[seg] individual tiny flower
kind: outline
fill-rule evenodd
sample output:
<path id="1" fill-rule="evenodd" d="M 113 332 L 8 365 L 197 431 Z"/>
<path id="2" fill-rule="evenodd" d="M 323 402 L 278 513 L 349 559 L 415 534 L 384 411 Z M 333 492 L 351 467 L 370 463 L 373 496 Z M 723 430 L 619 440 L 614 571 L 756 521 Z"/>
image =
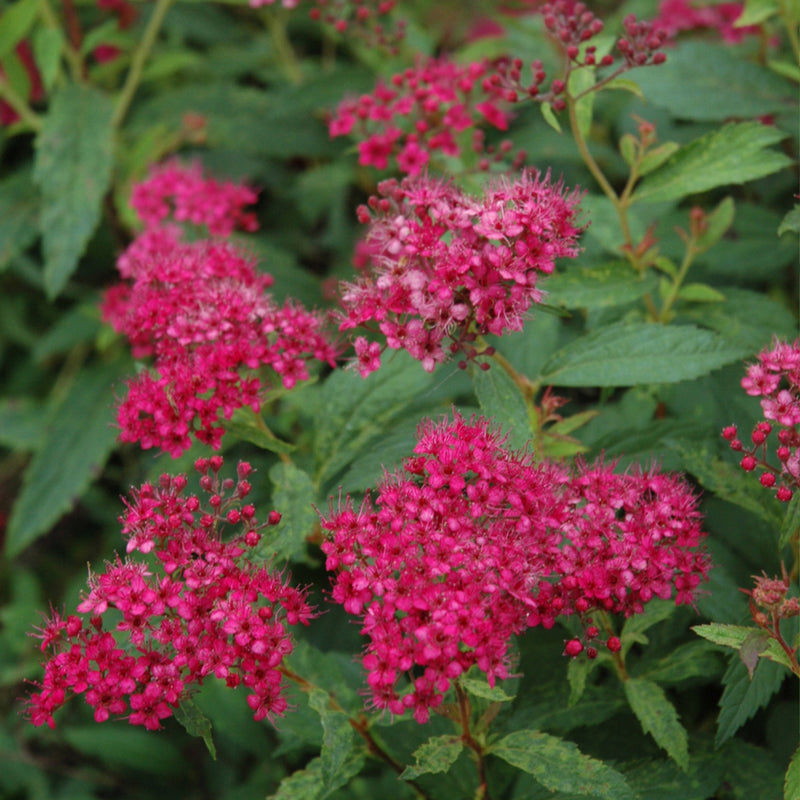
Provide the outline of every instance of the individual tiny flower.
<path id="1" fill-rule="evenodd" d="M 566 191 L 561 183 L 528 170 L 515 181 L 500 179 L 490 184 L 479 199 L 467 195 L 453 185 L 423 175 L 418 178 L 383 182 L 367 207 L 359 209 L 359 220 L 370 225 L 362 255 L 371 262 L 371 270 L 354 283 L 342 286 L 340 330 L 365 327 L 381 334 L 390 349 L 405 349 L 430 372 L 453 353 L 461 352 L 469 359 L 481 354 L 473 344 L 477 335 L 519 330 L 531 305 L 542 299 L 537 278 L 553 271 L 555 259 L 577 255 L 577 238 L 582 229 L 577 220 L 578 191 Z M 364 341 L 357 344 L 358 369 L 363 376 L 380 364 L 371 344 L 367 359 Z"/>
<path id="2" fill-rule="evenodd" d="M 761 351 L 756 362 L 749 365 L 741 384 L 748 395 L 759 397 L 764 419 L 757 423 L 751 435 L 752 446 L 748 448 L 739 437 L 736 426 L 726 426 L 722 434 L 734 451 L 742 454 L 740 464 L 747 473 L 762 469 L 759 479 L 763 486 L 775 489 L 776 497 L 783 502 L 791 500 L 793 493 L 800 485 L 800 341 L 789 343 L 774 339 L 772 346 Z M 772 433 L 776 431 L 777 447 L 773 445 L 778 464 L 768 458 Z"/>
<path id="3" fill-rule="evenodd" d="M 230 686 L 247 686 L 247 702 L 256 720 L 282 715 L 286 709 L 280 664 L 293 648 L 289 626 L 308 623 L 313 614 L 304 591 L 293 587 L 285 577 L 247 559 L 252 535 L 275 523 L 272 513 L 263 524 L 241 504 L 249 493 L 249 464 L 239 464 L 238 481 L 220 479 L 221 457 L 196 461 L 207 500 L 186 492 L 187 476 L 162 475 L 157 485 L 147 483 L 132 491 L 121 520 L 128 553 L 153 553 L 156 562 L 118 558 L 106 566 L 105 572 L 90 575 L 87 591 L 73 616 L 52 613 L 35 635 L 42 640 L 41 649 L 47 656 L 43 678 L 26 703 L 29 719 L 35 725 L 55 725 L 53 714 L 74 695 L 82 695 L 99 723 L 114 717 L 128 718 L 129 723 L 155 731 L 196 685 L 213 676 Z M 221 536 L 235 510 L 240 516 L 241 532 L 229 539 Z"/>
<path id="4" fill-rule="evenodd" d="M 366 639 L 363 661 L 373 705 L 399 715 L 411 709 L 418 722 L 425 722 L 455 680 L 474 665 L 485 673 L 490 684 L 509 675 L 511 636 L 534 626 L 552 627 L 560 616 L 578 615 L 585 637 L 565 642 L 565 655 L 596 657 L 598 629 L 591 620 L 592 610 L 634 615 L 655 597 L 690 604 L 709 569 L 696 498 L 681 479 L 651 470 L 620 475 L 604 464 L 579 465 L 573 470 L 547 462 L 534 463 L 531 453 L 507 450 L 503 437 L 483 418 L 467 420 L 457 414 L 453 421 L 422 422 L 414 452 L 397 472 L 387 476 L 357 509 L 349 499 L 322 517 L 327 570 L 333 574 L 332 598 L 359 619 Z M 607 645 L 615 653 L 614 636 Z"/>

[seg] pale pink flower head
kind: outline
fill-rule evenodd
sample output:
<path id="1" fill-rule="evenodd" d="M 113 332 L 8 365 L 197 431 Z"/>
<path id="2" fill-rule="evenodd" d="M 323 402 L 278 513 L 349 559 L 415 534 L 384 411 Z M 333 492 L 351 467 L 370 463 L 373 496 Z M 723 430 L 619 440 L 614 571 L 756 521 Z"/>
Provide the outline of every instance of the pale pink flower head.
<path id="1" fill-rule="evenodd" d="M 359 218 L 370 226 L 362 253 L 372 264 L 357 282 L 342 286 L 340 330 L 363 327 L 380 335 L 390 349 L 405 349 L 430 372 L 453 353 L 461 352 L 468 360 L 480 355 L 473 344 L 478 335 L 520 330 L 530 306 L 541 299 L 537 278 L 553 271 L 556 258 L 576 256 L 578 236 L 582 229 L 577 220 L 579 192 L 565 190 L 561 183 L 529 170 L 515 180 L 499 179 L 489 185 L 481 197 L 473 198 L 451 184 L 423 175 L 415 179 L 383 182 L 367 207 L 359 208 Z M 361 359 L 364 345 L 360 345 L 359 368 L 363 375 L 375 361 Z"/>
<path id="2" fill-rule="evenodd" d="M 239 463 L 236 480 L 220 478 L 221 457 L 196 461 L 206 499 L 186 494 L 187 476 L 162 475 L 157 484 L 145 484 L 132 492 L 121 520 L 129 554 L 138 551 L 156 556 L 148 562 L 117 558 L 100 574 L 92 574 L 76 615 L 53 614 L 37 634 L 47 655 L 42 682 L 27 700 L 28 717 L 33 724 L 55 726 L 53 714 L 74 695 L 83 695 L 99 723 L 115 716 L 154 731 L 205 680 L 216 676 L 230 687 L 247 686 L 247 702 L 256 720 L 282 715 L 287 708 L 279 666 L 293 648 L 289 627 L 308 623 L 314 614 L 303 590 L 295 589 L 285 577 L 251 561 L 248 556 L 264 529 L 281 518 L 275 511 L 259 523 L 254 506 L 244 503 L 251 489 L 247 476 L 253 471 L 248 463 Z M 231 538 L 221 536 L 232 525 L 241 531 Z"/>

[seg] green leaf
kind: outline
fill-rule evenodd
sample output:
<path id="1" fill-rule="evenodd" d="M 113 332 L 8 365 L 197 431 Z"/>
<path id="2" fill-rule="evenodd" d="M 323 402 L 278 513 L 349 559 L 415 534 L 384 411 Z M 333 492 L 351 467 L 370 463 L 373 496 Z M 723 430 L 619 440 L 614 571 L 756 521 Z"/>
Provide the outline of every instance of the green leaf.
<path id="1" fill-rule="evenodd" d="M 545 122 L 554 130 L 558 133 L 562 133 L 562 129 L 559 121 L 550 103 L 544 102 L 540 104 L 540 109 Z"/>
<path id="2" fill-rule="evenodd" d="M 313 689 L 309 695 L 309 705 L 319 713 L 323 731 L 323 744 L 320 752 L 321 764 L 321 772 L 325 789 L 329 790 L 343 786 L 352 777 L 345 771 L 345 766 L 354 749 L 355 739 L 355 732 L 350 724 L 348 716 L 344 712 L 332 710 L 330 702 L 330 694 L 320 689 Z"/>
<path id="3" fill-rule="evenodd" d="M 278 453 L 290 453 L 296 448 L 292 443 L 281 440 L 268 428 L 261 417 L 249 407 L 236 409 L 233 413 L 231 419 L 224 422 L 226 432 L 240 440 L 248 442 L 268 451 Z"/>
<path id="4" fill-rule="evenodd" d="M 800 67 L 796 64 L 790 61 L 782 60 L 769 60 L 767 63 L 768 68 L 777 74 L 788 79 L 800 84 Z"/>
<path id="5" fill-rule="evenodd" d="M 775 640 L 769 637 L 762 642 L 760 637 L 753 637 L 753 633 L 762 633 L 759 629 L 752 627 L 718 623 L 710 623 L 702 625 L 693 626 L 692 630 L 702 637 L 719 645 L 739 650 L 747 645 L 749 649 L 746 657 L 742 658 L 743 663 L 748 664 L 752 659 L 752 651 L 758 647 L 757 654 L 787 668 L 791 671 L 791 663 L 786 653 Z M 763 647 L 759 646 L 763 643 Z"/>
<path id="6" fill-rule="evenodd" d="M 585 691 L 588 677 L 597 662 L 589 659 L 580 659 L 574 658 L 569 661 L 567 669 L 567 677 L 570 688 L 569 705 L 573 706 L 579 702 Z"/>
<path id="7" fill-rule="evenodd" d="M 681 287 L 678 294 L 678 299 L 691 302 L 715 303 L 725 301 L 725 295 L 707 284 L 697 283 L 689 283 Z"/>
<path id="8" fill-rule="evenodd" d="M 636 157 L 638 141 L 636 137 L 629 133 L 625 133 L 621 138 L 619 144 L 619 151 L 628 166 L 632 165 Z"/>
<path id="9" fill-rule="evenodd" d="M 278 526 L 266 529 L 262 540 L 258 545 L 257 554 L 279 565 L 282 560 L 297 561 L 306 559 L 306 540 L 313 532 L 319 518 L 312 505 L 316 499 L 311 477 L 293 464 L 280 462 L 270 469 L 269 477 L 274 487 L 272 497 L 272 507 L 282 515 Z"/>
<path id="10" fill-rule="evenodd" d="M 459 736 L 444 735 L 431 738 L 413 752 L 416 763 L 407 767 L 400 775 L 400 779 L 412 780 L 424 774 L 435 773 L 446 773 L 457 759 L 463 749 L 463 744 Z"/>
<path id="11" fill-rule="evenodd" d="M 60 292 L 75 269 L 100 219 L 101 203 L 110 183 L 113 158 L 113 106 L 109 98 L 95 89 L 82 85 L 68 84 L 54 96 L 42 130 L 37 137 L 34 173 L 34 182 L 39 186 L 42 196 L 40 227 L 43 237 L 45 287 L 51 299 Z"/>
<path id="12" fill-rule="evenodd" d="M 769 645 L 770 637 L 766 631 L 760 629 L 751 631 L 743 640 L 739 649 L 739 655 L 742 662 L 745 666 L 751 681 L 759 658 Z"/>
<path id="13" fill-rule="evenodd" d="M 661 166 L 680 149 L 680 144 L 673 142 L 666 142 L 649 150 L 642 160 L 638 172 L 638 174 L 642 177 L 653 172 Z"/>
<path id="14" fill-rule="evenodd" d="M 719 650 L 707 641 L 695 641 L 680 645 L 663 658 L 653 664 L 648 665 L 647 669 L 639 676 L 661 685 L 668 684 L 676 685 L 697 678 L 702 678 L 705 682 L 717 675 L 721 677 L 724 667 L 722 656 Z"/>
<path id="15" fill-rule="evenodd" d="M 47 94 L 52 90 L 59 70 L 61 54 L 65 41 L 64 36 L 60 28 L 39 27 L 35 30 L 33 36 L 33 48 L 34 58 L 41 77 L 43 88 Z"/>
<path id="16" fill-rule="evenodd" d="M 631 768 L 626 768 L 625 773 L 626 778 L 641 800 L 707 800 L 719 796 L 717 792 L 722 782 L 724 767 L 722 760 L 713 756 L 700 759 L 691 759 L 689 772 L 682 771 L 672 761 L 647 759 Z"/>
<path id="17" fill-rule="evenodd" d="M 734 27 L 743 27 L 760 24 L 775 14 L 779 13 L 780 7 L 778 0 L 745 0 L 743 11 L 734 22 Z"/>
<path id="18" fill-rule="evenodd" d="M 784 800 L 800 800 L 800 747 L 795 752 L 792 758 L 788 769 L 785 776 L 784 787 Z"/>
<path id="19" fill-rule="evenodd" d="M 623 626 L 620 636 L 624 644 L 630 646 L 633 642 L 637 642 L 646 644 L 648 640 L 643 634 L 653 626 L 668 619 L 675 614 L 676 608 L 674 601 L 655 599 L 648 604 L 644 613 L 634 615 L 627 619 Z"/>
<path id="20" fill-rule="evenodd" d="M 584 140 L 589 137 L 592 121 L 595 93 L 588 90 L 595 85 L 595 71 L 592 67 L 572 71 L 567 82 L 567 90 L 570 96 L 574 97 L 583 94 L 575 103 L 575 115 L 579 132 Z"/>
<path id="21" fill-rule="evenodd" d="M 639 720 L 643 730 L 651 735 L 659 746 L 667 752 L 683 771 L 687 771 L 689 763 L 688 744 L 688 735 L 685 728 L 680 724 L 677 712 L 661 687 L 650 681 L 638 678 L 631 678 L 624 682 L 625 693 L 632 710 Z"/>
<path id="22" fill-rule="evenodd" d="M 9 557 L 15 556 L 50 528 L 62 514 L 72 507 L 104 465 L 115 444 L 117 430 L 114 424 L 112 385 L 129 366 L 116 363 L 99 365 L 81 372 L 56 410 L 46 439 L 26 470 L 21 491 L 12 510 L 6 537 L 6 552 Z"/>
<path id="23" fill-rule="evenodd" d="M 778 235 L 781 236 L 787 232 L 800 233 L 800 205 L 796 204 L 794 208 L 785 215 L 777 231 Z"/>
<path id="24" fill-rule="evenodd" d="M 489 700 L 495 702 L 503 702 L 513 700 L 515 696 L 509 695 L 498 686 L 491 687 L 486 681 L 467 677 L 460 677 L 459 682 L 465 690 L 474 696 Z"/>
<path id="25" fill-rule="evenodd" d="M 12 52 L 21 40 L 25 38 L 32 27 L 38 14 L 40 5 L 39 0 L 18 0 L 4 8 L 0 20 L 0 59 Z"/>
<path id="26" fill-rule="evenodd" d="M 175 718 L 191 736 L 202 738 L 212 759 L 216 760 L 216 750 L 213 740 L 211 722 L 190 697 L 183 699 L 173 713 Z"/>
<path id="27" fill-rule="evenodd" d="M 782 111 L 791 111 L 794 103 L 796 109 L 796 88 L 769 69 L 745 58 L 728 44 L 715 44 L 705 40 L 684 42 L 670 52 L 666 63 L 657 69 L 637 71 L 636 79 L 649 103 L 667 109 L 676 119 L 722 122 L 731 118 L 748 119 Z"/>
<path id="28" fill-rule="evenodd" d="M 39 195 L 33 187 L 30 170 L 24 169 L 14 173 L 0 182 L 0 272 L 6 269 L 17 255 L 23 252 L 34 242 L 38 235 Z"/>
<path id="29" fill-rule="evenodd" d="M 522 730 L 509 734 L 490 746 L 489 752 L 514 766 L 531 774 L 538 781 L 550 790 L 615 800 L 634 800 L 635 795 L 626 782 L 624 776 L 602 762 L 584 755 L 575 744 L 538 731 Z"/>
<path id="30" fill-rule="evenodd" d="M 364 379 L 354 372 L 342 370 L 333 373 L 325 382 L 320 393 L 319 418 L 325 422 L 317 427 L 317 437 L 314 442 L 315 482 L 321 488 L 372 444 L 380 439 L 390 422 L 406 411 L 410 402 L 418 397 L 433 384 L 433 376 L 425 372 L 420 363 L 404 352 L 384 353 L 382 368 Z"/>
<path id="31" fill-rule="evenodd" d="M 734 735 L 738 729 L 760 709 L 766 706 L 779 689 L 788 673 L 781 665 L 760 658 L 751 681 L 744 665 L 737 656 L 731 662 L 723 680 L 725 688 L 719 703 L 721 709 L 718 720 L 718 728 L 715 743 L 718 748 Z"/>
<path id="32" fill-rule="evenodd" d="M 628 92 L 643 100 L 645 99 L 644 95 L 639 84 L 632 80 L 627 78 L 617 77 L 604 84 L 602 88 L 604 90 L 620 90 Z"/>
<path id="33" fill-rule="evenodd" d="M 785 515 L 781 524 L 779 542 L 779 551 L 782 551 L 789 544 L 793 537 L 797 537 L 800 530 L 800 494 L 795 493 L 792 498 L 789 504 Z"/>
<path id="34" fill-rule="evenodd" d="M 313 758 L 302 770 L 296 771 L 282 780 L 276 792 L 268 796 L 266 800 L 317 800 L 322 796 L 323 790 L 322 767 L 321 757 Z"/>
<path id="35" fill-rule="evenodd" d="M 653 203 L 679 199 L 720 186 L 744 183 L 773 173 L 793 163 L 785 154 L 767 148 L 783 139 L 786 135 L 777 129 L 758 122 L 728 123 L 679 149 L 663 166 L 644 180 L 634 195 L 634 200 Z"/>
<path id="36" fill-rule="evenodd" d="M 671 383 L 698 377 L 740 358 L 742 351 L 729 347 L 722 338 L 693 326 L 668 326 L 644 323 L 619 323 L 591 332 L 564 347 L 548 360 L 538 378 L 540 382 L 560 386 L 630 386 L 646 383 Z"/>
<path id="37" fill-rule="evenodd" d="M 507 437 L 507 446 L 513 449 L 523 449 L 528 445 L 533 435 L 525 399 L 519 388 L 505 371 L 495 362 L 491 362 L 489 370 L 483 370 L 473 366 L 471 373 L 476 395 L 484 415 L 491 418 Z"/>
<path id="38" fill-rule="evenodd" d="M 43 407 L 27 399 L 2 398 L 0 402 L 0 445 L 19 451 L 28 451 L 36 449 L 43 438 L 46 425 L 46 417 Z"/>
<path id="39" fill-rule="evenodd" d="M 735 205 L 732 197 L 725 197 L 711 213 L 706 216 L 706 229 L 698 239 L 695 246 L 697 252 L 702 253 L 707 251 L 720 240 L 733 224 L 735 216 Z"/>
<path id="40" fill-rule="evenodd" d="M 638 299 L 648 293 L 654 292 L 656 288 L 656 279 L 651 271 L 640 274 L 635 273 L 628 262 L 616 261 L 583 268 L 572 266 L 567 270 L 548 278 L 544 286 L 547 292 L 549 302 L 572 309 L 579 308 L 591 309 L 624 305 Z"/>

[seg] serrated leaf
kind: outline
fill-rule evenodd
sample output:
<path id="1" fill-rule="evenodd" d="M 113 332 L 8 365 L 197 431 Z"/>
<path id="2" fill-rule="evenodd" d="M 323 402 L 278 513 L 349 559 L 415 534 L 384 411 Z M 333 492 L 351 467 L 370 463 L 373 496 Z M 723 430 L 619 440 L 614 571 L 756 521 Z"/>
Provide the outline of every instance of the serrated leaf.
<path id="1" fill-rule="evenodd" d="M 661 166 L 680 149 L 680 144 L 673 142 L 666 142 L 649 150 L 643 158 L 639 167 L 638 174 L 643 177 L 653 172 Z"/>
<path id="2" fill-rule="evenodd" d="M 790 501 L 781 525 L 779 541 L 779 551 L 781 551 L 789 544 L 793 537 L 797 537 L 800 530 L 800 494 L 795 493 Z"/>
<path id="3" fill-rule="evenodd" d="M 752 627 L 718 623 L 710 623 L 702 625 L 693 626 L 692 630 L 704 638 L 719 645 L 739 650 L 749 641 L 755 644 L 758 640 L 752 638 L 754 633 L 759 633 L 759 629 Z M 774 639 L 768 637 L 758 654 L 769 660 L 785 667 L 791 671 L 791 663 L 786 653 Z"/>
<path id="4" fill-rule="evenodd" d="M 533 436 L 526 401 L 520 389 L 506 372 L 496 362 L 490 362 L 490 370 L 483 370 L 473 367 L 471 374 L 476 395 L 484 415 L 492 419 L 496 425 L 502 428 L 503 434 L 507 436 L 507 446 L 513 449 L 526 448 Z"/>
<path id="5" fill-rule="evenodd" d="M 0 444 L 6 447 L 23 452 L 36 449 L 43 439 L 47 418 L 44 409 L 38 404 L 28 399 L 2 398 L 0 402 Z"/>
<path id="6" fill-rule="evenodd" d="M 785 133 L 756 121 L 725 124 L 721 129 L 712 131 L 678 150 L 663 166 L 644 180 L 633 196 L 635 201 L 654 203 L 680 199 L 693 194 L 721 186 L 744 183 L 776 172 L 793 163 L 785 154 L 767 148 L 785 138 Z"/>
<path id="7" fill-rule="evenodd" d="M 638 676 L 659 684 L 677 684 L 696 678 L 708 679 L 722 673 L 723 669 L 722 653 L 708 641 L 694 641 L 678 646 L 666 656 L 655 663 L 648 666 L 644 672 Z"/>
<path id="8" fill-rule="evenodd" d="M 624 682 L 625 693 L 631 708 L 638 719 L 645 733 L 649 733 L 660 747 L 665 750 L 683 771 L 687 771 L 689 763 L 688 744 L 688 735 L 686 729 L 680 724 L 677 712 L 661 687 L 650 681 L 638 678 L 631 678 Z"/>
<path id="9" fill-rule="evenodd" d="M 796 204 L 793 209 L 785 215 L 777 231 L 778 235 L 781 236 L 787 232 L 800 233 L 800 206 Z"/>
<path id="10" fill-rule="evenodd" d="M 38 237 L 39 196 L 32 183 L 31 172 L 27 169 L 23 169 L 0 181 L 0 272 L 6 269 L 15 257 L 26 250 Z"/>
<path id="11" fill-rule="evenodd" d="M 739 657 L 746 668 L 751 681 L 760 656 L 769 645 L 770 637 L 764 630 L 751 630 L 749 634 L 743 640 L 739 649 Z"/>
<path id="12" fill-rule="evenodd" d="M 346 714 L 331 708 L 329 693 L 319 689 L 313 689 L 309 695 L 309 706 L 319 713 L 323 731 L 323 744 L 320 752 L 322 780 L 326 791 L 342 786 L 351 776 L 343 774 L 343 770 L 354 749 L 354 741 L 355 733 Z"/>
<path id="13" fill-rule="evenodd" d="M 416 764 L 408 766 L 400 775 L 400 779 L 412 780 L 424 774 L 437 773 L 446 773 L 457 759 L 463 749 L 463 743 L 460 737 L 449 735 L 432 737 L 426 742 L 414 751 L 413 755 L 416 760 Z"/>
<path id="14" fill-rule="evenodd" d="M 706 228 L 695 244 L 695 248 L 698 253 L 704 253 L 720 240 L 733 224 L 735 216 L 735 205 L 732 197 L 725 197 L 711 213 L 706 216 Z"/>
<path id="15" fill-rule="evenodd" d="M 107 96 L 93 88 L 83 85 L 68 84 L 54 95 L 42 129 L 37 138 L 33 179 L 43 194 L 40 224 L 43 240 L 45 286 L 49 297 L 56 297 L 76 268 L 79 260 L 100 219 L 101 203 L 110 183 L 113 160 L 113 105 Z"/>
<path id="16" fill-rule="evenodd" d="M 567 669 L 567 677 L 570 688 L 569 705 L 572 706 L 579 702 L 585 691 L 587 679 L 596 662 L 585 659 L 570 659 Z"/>
<path id="17" fill-rule="evenodd" d="M 293 561 L 304 560 L 306 553 L 306 540 L 313 532 L 319 518 L 312 505 L 316 498 L 311 478 L 307 473 L 290 463 L 281 462 L 270 468 L 269 477 L 274 487 L 272 497 L 272 507 L 281 514 L 281 519 L 277 526 L 267 529 L 261 542 L 258 546 L 257 554 L 278 565 L 285 560 Z"/>
<path id="18" fill-rule="evenodd" d="M 548 294 L 548 302 L 569 308 L 584 308 L 588 309 L 610 307 L 626 304 L 656 290 L 656 277 L 650 272 L 639 274 L 635 273 L 628 262 L 615 261 L 585 268 L 573 267 L 549 278 L 544 286 Z"/>
<path id="19" fill-rule="evenodd" d="M 635 77 L 649 103 L 666 109 L 677 119 L 722 122 L 732 118 L 751 119 L 764 115 L 796 108 L 796 88 L 767 68 L 745 58 L 727 43 L 716 44 L 700 40 L 681 42 L 677 48 L 671 50 L 666 63 L 655 70 L 639 70 Z"/>
<path id="20" fill-rule="evenodd" d="M 715 745 L 719 747 L 730 738 L 760 709 L 766 706 L 779 689 L 789 672 L 780 665 L 764 659 L 760 659 L 752 679 L 748 676 L 747 670 L 737 656 L 731 662 L 723 680 L 725 688 L 719 703 L 720 711 Z"/>
<path id="21" fill-rule="evenodd" d="M 784 800 L 800 800 L 800 747 L 794 753 L 785 776 L 784 787 Z"/>
<path id="22" fill-rule="evenodd" d="M 13 557 L 47 531 L 80 497 L 96 474 L 101 470 L 114 447 L 117 434 L 114 417 L 112 385 L 127 370 L 128 364 L 102 364 L 81 372 L 56 410 L 45 441 L 32 460 L 25 473 L 22 490 L 15 503 L 9 522 L 5 544 L 7 556 Z"/>
<path id="23" fill-rule="evenodd" d="M 0 58 L 7 55 L 25 38 L 32 27 L 38 14 L 40 5 L 39 0 L 16 0 L 16 2 L 4 8 L 0 21 Z"/>
<path id="24" fill-rule="evenodd" d="M 465 677 L 460 677 L 459 682 L 464 689 L 474 696 L 496 702 L 503 702 L 515 699 L 513 695 L 509 695 L 498 686 L 491 687 L 485 680 L 481 680 Z"/>
<path id="25" fill-rule="evenodd" d="M 644 613 L 634 615 L 627 619 L 623 626 L 620 636 L 624 645 L 629 639 L 647 643 L 643 638 L 643 634 L 653 626 L 673 616 L 676 610 L 675 602 L 668 600 L 655 599 L 648 604 Z"/>
<path id="26" fill-rule="evenodd" d="M 318 757 L 309 761 L 302 770 L 298 770 L 282 780 L 276 792 L 268 796 L 267 800 L 322 800 L 334 792 L 333 788 L 325 789 L 322 773 L 322 759 Z M 341 778 L 344 782 L 339 785 L 344 785 L 362 770 L 365 759 L 363 754 L 359 751 L 352 754 L 343 766 Z"/>
<path id="27" fill-rule="evenodd" d="M 603 90 L 620 90 L 628 92 L 643 100 L 645 99 L 644 94 L 639 84 L 632 80 L 627 78 L 617 77 L 608 82 L 603 85 Z"/>
<path id="28" fill-rule="evenodd" d="M 681 287 L 678 294 L 678 299 L 693 302 L 713 303 L 725 301 L 725 295 L 707 284 L 697 283 L 690 283 Z"/>
<path id="29" fill-rule="evenodd" d="M 644 323 L 620 323 L 591 332 L 571 343 L 552 356 L 544 366 L 538 380 L 543 383 L 561 386 L 630 386 L 647 383 L 671 383 L 699 377 L 741 357 L 741 351 L 728 346 L 722 338 L 693 326 L 666 326 Z"/>
<path id="30" fill-rule="evenodd" d="M 422 394 L 434 381 L 433 376 L 425 372 L 420 363 L 404 352 L 385 353 L 382 367 L 365 379 L 352 372 L 340 370 L 327 378 L 320 394 L 320 414 L 324 416 L 324 425 L 319 425 L 317 436 L 314 442 L 315 482 L 322 487 L 382 435 L 388 424 L 406 410 L 409 402 Z"/>
<path id="31" fill-rule="evenodd" d="M 216 749 L 213 741 L 211 721 L 199 708 L 191 698 L 184 698 L 173 712 L 174 717 L 191 736 L 202 738 L 212 758 L 216 761 Z"/>
<path id="32" fill-rule="evenodd" d="M 635 795 L 626 782 L 624 776 L 602 762 L 583 754 L 575 744 L 538 731 L 522 730 L 510 734 L 491 745 L 488 752 L 531 774 L 538 781 L 550 790 L 615 800 L 634 800 Z"/>

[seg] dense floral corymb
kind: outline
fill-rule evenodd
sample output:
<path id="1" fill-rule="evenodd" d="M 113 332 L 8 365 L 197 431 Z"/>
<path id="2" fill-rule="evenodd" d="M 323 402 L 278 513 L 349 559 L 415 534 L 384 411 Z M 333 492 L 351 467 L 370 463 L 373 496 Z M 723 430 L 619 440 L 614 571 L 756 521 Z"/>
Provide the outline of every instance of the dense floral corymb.
<path id="1" fill-rule="evenodd" d="M 154 553 L 158 563 L 156 570 L 145 561 L 116 559 L 103 573 L 89 578 L 89 590 L 73 616 L 52 615 L 38 633 L 42 651 L 48 654 L 43 680 L 27 703 L 32 724 L 55 726 L 53 714 L 75 695 L 83 695 L 99 723 L 113 717 L 125 717 L 133 724 L 156 730 L 198 683 L 211 676 L 224 680 L 229 687 L 246 686 L 247 702 L 257 720 L 284 713 L 287 703 L 282 694 L 281 661 L 293 649 L 288 626 L 307 623 L 313 615 L 304 591 L 292 587 L 285 577 L 249 562 L 246 554 L 259 540 L 263 529 L 281 519 L 275 511 L 259 524 L 254 507 L 243 503 L 250 491 L 250 464 L 239 463 L 237 481 L 220 479 L 221 457 L 196 461 L 202 489 L 210 496 L 203 503 L 197 495 L 186 495 L 187 477 L 163 475 L 157 485 L 146 484 L 133 492 L 121 519 L 128 552 Z M 228 525 L 241 526 L 241 534 L 224 541 L 220 531 Z"/>
<path id="2" fill-rule="evenodd" d="M 340 330 L 362 327 L 380 333 L 390 349 L 405 349 L 429 371 L 459 350 L 469 359 L 479 355 L 473 344 L 477 335 L 520 330 L 529 307 L 542 298 L 537 285 L 539 275 L 551 273 L 557 258 L 577 255 L 577 238 L 582 229 L 576 220 L 579 194 L 530 170 L 514 181 L 502 179 L 490 184 L 480 198 L 472 198 L 453 185 L 424 176 L 380 183 L 379 194 L 358 210 L 360 220 L 370 225 L 363 251 L 371 262 L 369 271 L 355 283 L 343 286 Z M 358 336 L 355 341 L 359 370 L 363 376 L 378 368 L 381 345 Z"/>
<path id="3" fill-rule="evenodd" d="M 400 715 L 410 708 L 420 723 L 442 702 L 451 682 L 474 665 L 485 672 L 490 683 L 508 676 L 510 637 L 538 624 L 551 628 L 558 616 L 577 614 L 586 624 L 593 609 L 628 615 L 641 612 L 649 599 L 675 597 L 678 603 L 690 602 L 708 570 L 696 498 L 680 479 L 654 471 L 616 475 L 608 465 L 580 465 L 571 471 L 547 462 L 535 464 L 529 454 L 511 452 L 485 419 L 466 420 L 457 415 L 453 422 L 422 423 L 413 456 L 377 487 L 374 501 L 368 497 L 357 511 L 349 501 L 324 516 L 326 568 L 334 573 L 333 599 L 362 620 L 362 632 L 368 639 L 363 660 L 374 705 Z M 619 649 L 616 636 L 606 643 L 612 651 Z M 408 689 L 402 687 L 403 675 L 409 675 Z"/>
<path id="4" fill-rule="evenodd" d="M 772 346 L 759 353 L 757 362 L 749 365 L 741 383 L 747 394 L 760 398 L 764 420 L 757 423 L 751 435 L 752 447 L 745 447 L 734 424 L 723 429 L 723 435 L 733 450 L 742 454 L 741 467 L 748 472 L 761 469 L 760 481 L 767 489 L 777 486 L 776 497 L 785 503 L 791 500 L 794 491 L 800 487 L 800 340 L 790 343 L 776 340 Z M 778 445 L 775 451 L 777 466 L 769 462 L 767 450 L 770 436 L 777 424 Z"/>
<path id="5" fill-rule="evenodd" d="M 337 351 L 326 329 L 326 317 L 289 302 L 280 307 L 267 292 L 273 278 L 257 271 L 253 262 L 229 243 L 218 239 L 185 243 L 179 226 L 164 223 L 174 203 L 174 216 L 224 233 L 241 224 L 251 228 L 255 220 L 241 208 L 251 195 L 246 188 L 206 179 L 195 169 L 184 170 L 172 165 L 155 171 L 147 181 L 134 189 L 134 206 L 150 225 L 118 259 L 118 269 L 127 281 L 107 291 L 102 308 L 104 319 L 129 338 L 136 358 L 153 357 L 153 371 L 143 371 L 128 383 L 128 394 L 120 403 L 118 415 L 122 441 L 138 441 L 143 448 L 159 447 L 176 457 L 190 447 L 192 435 L 218 449 L 223 433 L 222 418 L 229 419 L 236 409 L 249 406 L 257 411 L 271 383 L 263 368 L 268 366 L 286 389 L 309 378 L 308 362 L 315 360 L 334 365 Z"/>

